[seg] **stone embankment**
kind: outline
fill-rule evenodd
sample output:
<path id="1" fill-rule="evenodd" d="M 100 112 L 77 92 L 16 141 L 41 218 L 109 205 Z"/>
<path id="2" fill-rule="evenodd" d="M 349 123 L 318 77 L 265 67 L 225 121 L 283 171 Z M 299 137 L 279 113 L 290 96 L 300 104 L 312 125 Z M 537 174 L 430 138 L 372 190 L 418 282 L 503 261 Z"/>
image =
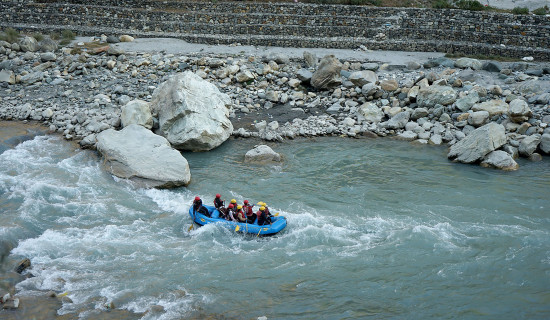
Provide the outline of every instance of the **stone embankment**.
<path id="1" fill-rule="evenodd" d="M 114 34 L 128 34 L 140 37 L 171 37 L 193 42 L 216 44 L 228 44 L 239 43 L 245 45 L 267 46 L 356 49 L 360 47 L 375 50 L 413 51 L 513 56 L 518 57 L 531 56 L 538 60 L 550 61 L 550 18 L 545 16 L 519 15 L 491 12 L 478 12 L 449 9 L 439 10 L 416 8 L 379 8 L 362 6 L 323 5 L 291 3 L 215 2 L 205 5 L 204 1 L 162 1 L 148 0 L 126 1 L 102 0 L 93 2 L 78 0 L 55 1 L 49 0 L 25 1 L 1 0 L 0 11 L 6 13 L 0 23 L 0 27 L 8 26 L 30 30 L 54 30 L 71 29 L 81 35 Z"/>
<path id="2" fill-rule="evenodd" d="M 40 48 L 27 45 L 31 40 L 23 38 L 19 44 L 0 43 L 0 118 L 10 120 L 33 120 L 43 122 L 51 131 L 60 133 L 67 139 L 78 139 L 83 147 L 95 147 L 97 134 L 108 129 L 120 129 L 122 110 L 134 99 L 152 102 L 156 89 L 180 72 L 189 71 L 214 85 L 229 98 L 224 98 L 235 137 L 256 137 L 269 141 L 281 141 L 294 138 L 333 135 L 353 137 L 393 136 L 419 143 L 459 145 L 451 150 L 449 157 L 467 163 L 476 163 L 508 169 L 517 168 L 512 159 L 520 155 L 537 161 L 550 150 L 550 70 L 548 64 L 523 62 L 503 63 L 465 58 L 454 60 L 444 58 L 432 59 L 422 64 L 405 60 L 402 65 L 390 65 L 369 61 L 341 61 L 329 55 L 321 59 L 306 51 L 301 59 L 290 60 L 284 53 L 261 57 L 243 55 L 184 55 L 125 52 L 114 45 L 98 54 L 67 48 L 54 52 L 17 51 L 22 48 Z M 153 130 L 159 130 L 159 118 L 153 112 Z M 150 120 L 145 120 L 144 126 L 150 126 Z M 147 115 L 135 119 L 149 119 Z"/>

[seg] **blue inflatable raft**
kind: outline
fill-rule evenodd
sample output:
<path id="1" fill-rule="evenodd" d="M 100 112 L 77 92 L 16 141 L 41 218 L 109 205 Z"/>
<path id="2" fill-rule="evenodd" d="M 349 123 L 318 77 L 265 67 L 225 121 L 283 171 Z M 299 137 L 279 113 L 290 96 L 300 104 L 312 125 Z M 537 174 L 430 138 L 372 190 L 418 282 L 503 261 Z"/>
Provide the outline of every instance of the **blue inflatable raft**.
<path id="1" fill-rule="evenodd" d="M 190 207 L 189 214 L 195 223 L 201 226 L 211 223 L 219 223 L 234 230 L 239 226 L 238 232 L 248 233 L 256 235 L 270 236 L 279 232 L 285 228 L 287 224 L 286 218 L 282 216 L 272 216 L 272 225 L 269 224 L 261 226 L 257 225 L 257 219 L 254 224 L 229 221 L 219 217 L 220 213 L 214 206 L 203 205 L 208 210 L 212 217 L 209 217 L 193 210 L 193 206 Z"/>

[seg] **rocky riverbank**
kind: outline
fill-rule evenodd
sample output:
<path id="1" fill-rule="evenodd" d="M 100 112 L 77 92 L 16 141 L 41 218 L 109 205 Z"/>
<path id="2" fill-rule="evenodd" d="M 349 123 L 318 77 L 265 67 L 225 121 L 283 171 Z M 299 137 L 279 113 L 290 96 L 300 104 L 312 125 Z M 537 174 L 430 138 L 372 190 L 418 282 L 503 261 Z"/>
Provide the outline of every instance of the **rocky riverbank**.
<path id="1" fill-rule="evenodd" d="M 518 168 L 513 159 L 519 155 L 540 161 L 542 154 L 550 152 L 550 64 L 530 61 L 512 62 L 481 61 L 465 58 L 454 60 L 441 57 L 424 61 L 404 61 L 390 64 L 351 57 L 341 60 L 331 56 L 321 57 L 305 49 L 301 57 L 289 56 L 283 50 L 265 55 L 250 55 L 245 52 L 233 53 L 183 54 L 159 52 L 126 52 L 119 43 L 120 38 L 103 36 L 90 44 L 80 42 L 71 47 L 58 49 L 48 40 L 41 44 L 28 37 L 15 44 L 0 41 L 0 118 L 7 120 L 32 120 L 42 122 L 50 131 L 61 133 L 66 139 L 79 141 L 82 147 L 95 147 L 96 135 L 108 129 L 120 129 L 122 108 L 135 98 L 151 102 L 154 90 L 177 73 L 190 71 L 214 85 L 230 98 L 229 111 L 234 137 L 256 137 L 269 141 L 283 141 L 300 137 L 335 135 L 353 137 L 391 136 L 420 143 L 453 146 L 477 130 L 487 131 L 487 124 L 497 124 L 498 137 L 487 140 L 487 147 L 478 148 L 481 139 L 486 139 L 487 135 L 469 142 L 467 150 L 478 150 L 476 156 L 464 157 L 455 150 L 449 154 L 450 158 L 508 169 Z M 488 159 L 488 155 L 498 149 L 500 162 Z M 153 131 L 159 127 L 158 118 L 153 116 Z"/>

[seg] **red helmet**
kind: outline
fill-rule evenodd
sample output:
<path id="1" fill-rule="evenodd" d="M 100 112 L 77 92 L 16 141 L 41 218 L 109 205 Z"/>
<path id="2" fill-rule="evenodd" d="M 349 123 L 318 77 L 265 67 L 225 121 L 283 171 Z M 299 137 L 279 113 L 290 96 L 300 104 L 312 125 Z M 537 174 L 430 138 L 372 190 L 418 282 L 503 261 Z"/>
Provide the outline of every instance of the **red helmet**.
<path id="1" fill-rule="evenodd" d="M 244 204 L 248 204 L 250 202 L 248 200 L 244 200 Z"/>
<path id="2" fill-rule="evenodd" d="M 228 208 L 232 208 L 235 206 L 233 204 L 229 204 Z"/>
<path id="3" fill-rule="evenodd" d="M 195 201 L 199 201 L 200 199 L 199 195 L 198 197 L 197 195 L 195 198 Z"/>
<path id="4" fill-rule="evenodd" d="M 219 194 L 220 193 L 216 194 L 216 198 L 220 198 L 222 196 Z"/>

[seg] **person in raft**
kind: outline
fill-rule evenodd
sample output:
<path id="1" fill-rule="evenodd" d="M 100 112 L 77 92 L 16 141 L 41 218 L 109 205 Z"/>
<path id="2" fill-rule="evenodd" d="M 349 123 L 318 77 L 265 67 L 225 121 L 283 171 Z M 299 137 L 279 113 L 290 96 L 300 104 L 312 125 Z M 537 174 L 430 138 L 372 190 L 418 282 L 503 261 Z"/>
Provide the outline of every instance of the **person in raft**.
<path id="1" fill-rule="evenodd" d="M 236 209 L 233 203 L 231 203 L 229 204 L 224 216 L 225 219 L 231 221 L 236 221 L 235 218 L 235 209 Z"/>
<path id="2" fill-rule="evenodd" d="M 247 220 L 247 219 L 242 209 L 243 209 L 243 207 L 242 205 L 238 205 L 235 214 L 235 219 L 239 222 L 246 222 Z"/>
<path id="3" fill-rule="evenodd" d="M 221 199 L 221 196 L 218 192 L 218 194 L 216 194 L 216 196 L 214 200 L 214 205 L 216 209 L 219 209 L 220 207 L 224 207 L 224 203 Z"/>
<path id="4" fill-rule="evenodd" d="M 265 206 L 262 206 L 256 214 L 257 216 L 258 221 L 258 225 L 263 225 L 270 224 L 272 223 L 271 218 L 267 213 L 266 210 Z"/>
<path id="5" fill-rule="evenodd" d="M 244 200 L 244 204 L 243 209 L 246 215 L 247 219 L 247 223 L 254 223 L 256 219 L 256 216 L 253 211 L 253 205 L 250 205 L 248 200 Z"/>
<path id="6" fill-rule="evenodd" d="M 210 215 L 208 209 L 202 205 L 202 199 L 201 201 L 200 197 L 196 196 L 193 202 L 193 211 L 196 212 L 200 213 L 209 217 Z"/>

